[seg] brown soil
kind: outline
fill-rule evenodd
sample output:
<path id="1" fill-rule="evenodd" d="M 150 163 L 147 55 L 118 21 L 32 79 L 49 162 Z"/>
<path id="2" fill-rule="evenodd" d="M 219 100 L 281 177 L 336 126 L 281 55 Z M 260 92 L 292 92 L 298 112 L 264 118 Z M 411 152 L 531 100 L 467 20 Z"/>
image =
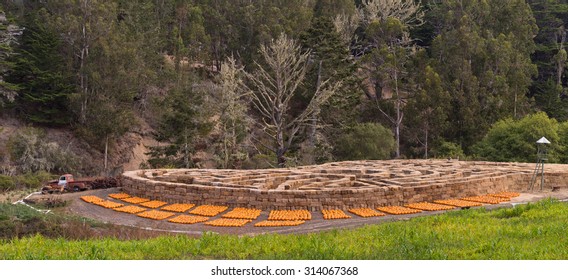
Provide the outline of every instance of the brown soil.
<path id="1" fill-rule="evenodd" d="M 156 141 L 152 139 L 150 126 L 142 119 L 138 120 L 139 125 L 119 139 L 115 138 L 109 153 L 109 165 L 110 175 L 120 174 L 124 171 L 139 169 L 141 164 L 147 161 L 148 146 L 156 145 Z M 90 159 L 81 161 L 81 165 L 78 170 L 82 175 L 87 176 L 101 175 L 103 173 L 102 169 L 104 158 L 104 154 L 101 146 L 98 150 L 74 135 L 72 130 L 65 128 L 42 128 L 45 132 L 47 141 L 56 143 L 61 147 L 70 151 L 82 159 Z M 0 164 L 8 165 L 8 155 L 1 152 L 7 151 L 6 146 L 10 137 L 27 126 L 16 118 L 6 117 L 0 118 L 0 127 L 2 130 L 0 134 Z"/>
<path id="2" fill-rule="evenodd" d="M 348 213 L 353 218 L 334 220 L 325 220 L 320 212 L 312 212 L 312 220 L 308 221 L 304 225 L 289 227 L 254 227 L 254 223 L 268 219 L 268 211 L 263 211 L 258 219 L 242 227 L 215 227 L 206 225 L 202 223 L 189 225 L 172 223 L 165 220 L 157 221 L 139 217 L 133 214 L 122 213 L 82 201 L 80 197 L 86 195 L 92 195 L 126 204 L 125 202 L 108 198 L 108 194 L 120 192 L 117 188 L 94 190 L 76 193 L 45 195 L 33 195 L 30 199 L 43 199 L 50 196 L 58 197 L 67 201 L 66 212 L 106 223 L 166 233 L 179 233 L 197 236 L 207 232 L 213 232 L 221 234 L 244 235 L 254 235 L 270 233 L 289 234 L 318 232 L 332 229 L 353 228 L 371 224 L 377 224 L 390 221 L 405 220 L 415 217 L 439 214 L 445 211 L 425 212 L 407 215 L 389 215 L 381 217 L 364 218 Z M 568 199 L 568 190 L 560 190 L 555 192 L 545 191 L 547 192 L 524 193 L 508 202 L 495 205 L 484 205 L 483 207 L 490 209 L 508 207 L 529 202 L 533 202 L 550 197 L 562 200 Z M 232 209 L 230 209 L 210 219 L 216 219 Z"/>

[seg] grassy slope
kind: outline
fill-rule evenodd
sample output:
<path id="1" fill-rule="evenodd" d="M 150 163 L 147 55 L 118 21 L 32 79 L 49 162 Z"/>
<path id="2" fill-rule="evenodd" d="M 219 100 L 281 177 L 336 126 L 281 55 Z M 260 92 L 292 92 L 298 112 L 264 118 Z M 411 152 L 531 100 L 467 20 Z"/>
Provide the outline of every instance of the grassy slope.
<path id="1" fill-rule="evenodd" d="M 70 241 L 63 239 L 50 239 L 37 235 L 33 237 L 0 241 L 0 257 L 4 259 L 568 259 L 568 236 L 568 204 L 550 201 L 543 201 L 538 203 L 491 211 L 482 209 L 455 211 L 440 215 L 416 218 L 408 221 L 396 222 L 368 226 L 352 230 L 335 230 L 327 232 L 303 235 L 266 235 L 251 237 L 222 236 L 209 234 L 197 239 L 181 236 L 160 237 L 155 239 L 122 241 L 113 239 Z"/>

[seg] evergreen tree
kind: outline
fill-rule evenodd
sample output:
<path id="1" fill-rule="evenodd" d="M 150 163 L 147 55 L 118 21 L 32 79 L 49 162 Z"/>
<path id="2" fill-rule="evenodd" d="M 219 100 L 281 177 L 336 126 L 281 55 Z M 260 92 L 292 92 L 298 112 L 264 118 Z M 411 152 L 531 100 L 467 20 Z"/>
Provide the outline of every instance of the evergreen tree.
<path id="1" fill-rule="evenodd" d="M 168 166 L 182 168 L 189 168 L 195 166 L 192 157 L 195 151 L 196 142 L 210 131 L 211 126 L 207 120 L 207 114 L 201 109 L 202 102 L 201 95 L 192 88 L 192 82 L 186 78 L 182 78 L 183 82 L 178 85 L 169 92 L 162 105 L 163 111 L 158 127 L 153 137 L 158 141 L 165 144 L 151 147 L 150 148 L 150 157 L 149 162 L 152 167 L 163 167 Z"/>
<path id="2" fill-rule="evenodd" d="M 534 97 L 537 107 L 547 112 L 550 116 L 560 120 L 564 120 L 568 119 L 568 96 L 565 89 L 568 85 L 568 80 L 566 76 L 566 64 L 567 60 L 566 45 L 566 23 L 568 20 L 568 2 L 561 0 L 529 0 L 539 31 L 537 35 L 534 39 L 536 46 L 535 52 L 532 55 L 532 61 L 538 66 L 538 75 L 530 89 L 530 96 Z"/>
<path id="3" fill-rule="evenodd" d="M 342 82 L 341 88 L 317 111 L 307 132 L 307 150 L 301 153 L 307 158 L 304 163 L 311 164 L 318 162 L 331 160 L 331 158 L 319 157 L 327 151 L 316 150 L 319 147 L 326 147 L 338 140 L 334 136 L 352 127 L 357 122 L 359 99 L 361 92 L 359 88 L 360 81 L 355 74 L 357 65 L 350 59 L 348 47 L 344 45 L 332 22 L 331 17 L 320 16 L 314 18 L 310 27 L 300 38 L 304 49 L 311 50 L 310 65 L 304 85 L 305 92 L 299 102 L 306 102 L 306 97 L 310 98 L 323 81 L 329 79 Z M 321 137 L 318 137 L 318 130 L 321 130 Z"/>
<path id="4" fill-rule="evenodd" d="M 416 76 L 416 92 L 408 101 L 404 109 L 406 117 L 404 121 L 406 134 L 406 141 L 408 148 L 408 153 L 414 156 L 420 156 L 428 159 L 430 150 L 440 141 L 443 132 L 449 125 L 448 119 L 450 104 L 450 95 L 443 87 L 442 81 L 440 75 L 429 65 L 419 65 L 419 67 L 413 69 Z"/>
<path id="5" fill-rule="evenodd" d="M 15 99 L 17 88 L 17 86 L 6 81 L 5 77 L 14 65 L 10 60 L 10 57 L 14 55 L 13 46 L 17 40 L 17 37 L 20 35 L 21 29 L 15 25 L 10 23 L 1 5 L 0 6 L 0 108 L 7 102 L 11 102 Z"/>
<path id="6" fill-rule="evenodd" d="M 61 42 L 57 34 L 49 29 L 39 15 L 33 13 L 27 17 L 24 25 L 25 29 L 15 59 L 14 67 L 7 80 L 19 87 L 16 107 L 19 115 L 22 119 L 39 125 L 56 126 L 66 125 L 70 122 L 72 115 L 68 108 L 68 98 L 73 90 L 72 76 L 67 70 L 65 61 L 60 52 Z"/>
<path id="7" fill-rule="evenodd" d="M 525 1 L 518 0 L 510 1 L 452 1 L 442 1 L 436 12 L 442 16 L 437 24 L 442 32 L 434 39 L 432 47 L 432 57 L 436 58 L 435 70 L 441 75 L 446 90 L 450 93 L 452 100 L 450 118 L 453 122 L 446 134 L 450 141 L 460 143 L 467 153 L 469 147 L 479 140 L 494 122 L 505 117 L 517 118 L 528 112 L 530 105 L 526 97 L 531 80 L 536 73 L 536 68 L 529 58 L 534 49 L 532 38 L 536 35 L 537 28 L 529 6 Z"/>

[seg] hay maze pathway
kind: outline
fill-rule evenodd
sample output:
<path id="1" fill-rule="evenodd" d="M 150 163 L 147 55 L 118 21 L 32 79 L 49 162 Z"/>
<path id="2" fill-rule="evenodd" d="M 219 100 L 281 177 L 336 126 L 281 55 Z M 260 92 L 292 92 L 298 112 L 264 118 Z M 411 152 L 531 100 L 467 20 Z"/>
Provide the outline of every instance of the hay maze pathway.
<path id="1" fill-rule="evenodd" d="M 471 207 L 500 207 L 512 199 L 517 204 L 519 192 L 526 192 L 533 168 L 532 164 L 448 161 L 443 160 L 394 160 L 390 161 L 361 161 L 333 163 L 288 169 L 254 170 L 209 170 L 187 169 L 140 170 L 124 173 L 122 194 L 118 195 L 109 193 L 92 199 L 124 204 L 126 211 L 121 213 L 103 207 L 116 204 L 100 202 L 102 210 L 99 218 L 105 219 L 105 215 L 116 217 L 123 223 L 133 225 L 154 226 L 158 228 L 184 230 L 193 232 L 214 231 L 224 233 L 240 234 L 308 232 L 334 228 L 352 227 L 367 224 L 395 220 Z M 565 188 L 567 169 L 565 165 L 549 165 L 545 184 Z"/>

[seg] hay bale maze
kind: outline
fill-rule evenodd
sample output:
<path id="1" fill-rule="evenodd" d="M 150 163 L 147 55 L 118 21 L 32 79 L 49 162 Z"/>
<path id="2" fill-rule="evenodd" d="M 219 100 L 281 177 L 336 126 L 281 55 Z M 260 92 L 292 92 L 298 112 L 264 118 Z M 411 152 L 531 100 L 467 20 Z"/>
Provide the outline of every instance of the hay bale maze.
<path id="1" fill-rule="evenodd" d="M 140 170 L 125 172 L 121 177 L 123 193 L 110 195 L 112 199 L 137 205 L 119 207 L 113 204 L 108 206 L 117 211 L 136 214 L 140 217 L 186 224 L 200 223 L 220 227 L 239 227 L 250 224 L 258 227 L 300 225 L 312 219 L 312 212 L 326 220 L 344 220 L 353 217 L 365 219 L 393 215 L 408 215 L 431 211 L 444 211 L 456 208 L 465 208 L 506 202 L 523 192 L 540 191 L 538 183 L 533 190 L 528 190 L 535 164 L 520 163 L 471 162 L 448 160 L 390 160 L 386 161 L 349 161 L 282 169 L 249 170 L 185 169 L 160 169 Z M 550 164 L 545 167 L 545 185 L 547 189 L 567 188 L 568 182 L 565 178 L 568 174 L 568 166 Z M 262 211 L 267 218 L 263 221 L 256 221 Z"/>

